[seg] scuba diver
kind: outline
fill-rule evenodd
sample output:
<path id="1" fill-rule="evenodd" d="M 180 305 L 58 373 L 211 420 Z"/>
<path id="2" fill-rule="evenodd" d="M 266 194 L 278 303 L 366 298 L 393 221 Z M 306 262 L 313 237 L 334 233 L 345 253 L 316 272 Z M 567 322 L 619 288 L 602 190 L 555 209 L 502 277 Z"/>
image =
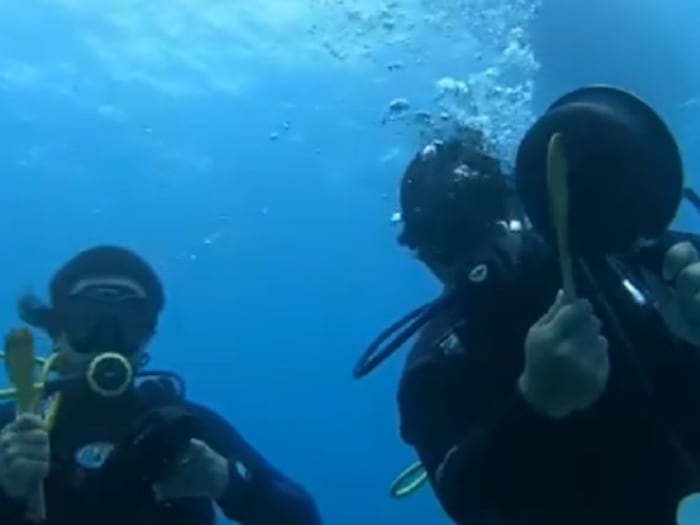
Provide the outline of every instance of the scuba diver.
<path id="1" fill-rule="evenodd" d="M 61 267 L 50 282 L 50 305 L 28 294 L 17 302 L 22 320 L 46 332 L 56 347 L 52 359 L 59 379 L 45 381 L 44 394 L 51 397 L 45 418 L 32 413 L 15 415 L 14 402 L 0 406 L 0 520 L 7 525 L 41 521 L 59 524 L 103 524 L 214 525 L 216 507 L 230 520 L 246 525 L 286 524 L 315 525 L 322 523 L 313 500 L 304 489 L 271 466 L 235 429 L 214 412 L 185 398 L 184 383 L 174 373 L 145 371 L 147 345 L 155 333 L 165 301 L 162 285 L 154 270 L 135 253 L 119 247 L 101 246 L 81 252 Z M 43 483 L 43 519 L 28 518 L 36 488 Z M 10 358 L 12 348 L 6 348 L 6 360 Z"/>
<path id="2" fill-rule="evenodd" d="M 450 141 L 430 143 L 411 160 L 400 182 L 402 229 L 399 239 L 443 283 L 443 295 L 395 323 L 368 348 L 354 369 L 355 378 L 364 377 L 414 335 L 418 337 L 407 359 L 398 390 L 401 436 L 417 453 L 425 473 L 444 510 L 456 523 L 472 525 L 648 525 L 674 525 L 680 500 L 700 489 L 700 260 L 697 237 L 668 229 L 684 193 L 697 204 L 697 195 L 683 188 L 682 167 L 675 140 L 659 117 L 641 99 L 610 87 L 585 87 L 561 98 L 530 128 L 519 148 L 512 178 L 487 151 L 483 135 L 474 131 Z"/>

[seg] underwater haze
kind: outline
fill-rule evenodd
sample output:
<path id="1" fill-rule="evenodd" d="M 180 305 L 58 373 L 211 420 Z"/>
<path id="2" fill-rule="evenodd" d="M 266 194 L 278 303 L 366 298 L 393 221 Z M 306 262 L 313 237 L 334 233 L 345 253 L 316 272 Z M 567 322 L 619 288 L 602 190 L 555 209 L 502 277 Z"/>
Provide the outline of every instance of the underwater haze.
<path id="1" fill-rule="evenodd" d="M 154 365 L 183 373 L 191 397 L 220 411 L 271 461 L 313 492 L 327 525 L 449 523 L 429 489 L 401 502 L 389 498 L 389 484 L 416 457 L 399 439 L 395 388 L 403 359 L 396 358 L 363 382 L 353 382 L 350 369 L 365 346 L 386 324 L 438 292 L 437 283 L 396 243 L 397 184 L 406 162 L 424 140 L 445 135 L 454 124 L 480 126 L 505 158 L 512 159 L 518 141 L 534 116 L 565 91 L 586 83 L 613 83 L 647 98 L 671 124 L 684 150 L 690 183 L 696 181 L 700 79 L 697 34 L 700 6 L 688 0 L 91 0 L 1 0 L 0 5 L 0 123 L 2 175 L 0 237 L 3 241 L 0 319 L 7 329 L 19 323 L 14 299 L 28 288 L 44 295 L 51 272 L 76 252 L 93 244 L 123 244 L 141 253 L 155 265 L 166 285 L 168 304 L 150 353 Z M 679 218 L 686 228 L 698 229 L 698 218 L 684 211 Z"/>

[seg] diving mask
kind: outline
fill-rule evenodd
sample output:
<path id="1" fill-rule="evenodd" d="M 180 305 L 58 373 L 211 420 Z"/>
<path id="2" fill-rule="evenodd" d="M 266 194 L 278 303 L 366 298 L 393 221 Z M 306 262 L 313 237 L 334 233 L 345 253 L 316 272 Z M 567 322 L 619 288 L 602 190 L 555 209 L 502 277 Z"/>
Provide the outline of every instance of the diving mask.
<path id="1" fill-rule="evenodd" d="M 82 354 L 89 354 L 105 352 L 115 352 L 128 356 L 137 352 L 154 332 L 157 318 L 153 313 L 149 301 L 139 297 L 124 298 L 118 301 L 102 301 L 79 295 L 74 295 L 67 299 L 58 313 L 58 322 L 73 350 Z"/>

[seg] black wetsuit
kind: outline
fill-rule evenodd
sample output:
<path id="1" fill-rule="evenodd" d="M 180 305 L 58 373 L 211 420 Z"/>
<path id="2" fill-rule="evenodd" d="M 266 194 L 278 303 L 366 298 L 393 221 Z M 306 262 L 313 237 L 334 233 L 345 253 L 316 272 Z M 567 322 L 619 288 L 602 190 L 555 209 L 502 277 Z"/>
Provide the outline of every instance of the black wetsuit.
<path id="1" fill-rule="evenodd" d="M 225 421 L 210 410 L 179 398 L 152 383 L 147 383 L 149 388 L 143 388 L 115 402 L 65 398 L 51 433 L 52 460 L 51 471 L 45 482 L 46 506 L 49 525 L 214 525 L 216 506 L 227 518 L 245 525 L 320 525 L 321 521 L 314 502 L 306 491 L 273 468 Z M 130 496 L 130 487 L 117 488 L 117 494 L 98 502 L 92 498 L 99 470 L 77 459 L 91 450 L 95 453 L 99 448 L 85 448 L 88 444 L 117 443 L 130 425 L 149 410 L 164 406 L 178 406 L 195 415 L 198 423 L 197 437 L 228 459 L 231 466 L 229 488 L 217 504 L 207 499 L 186 499 L 157 503 L 150 493 L 144 498 L 142 494 L 137 498 Z M 4 525 L 25 524 L 23 503 L 11 500 L 0 494 L 0 522 Z M 7 404 L 0 407 L 0 425 L 4 425 L 14 417 L 13 405 Z"/>
<path id="2" fill-rule="evenodd" d="M 605 319 L 603 329 L 610 342 L 611 374 L 606 392 L 596 404 L 559 422 L 537 414 L 519 395 L 515 382 L 523 368 L 523 344 L 528 329 L 550 306 L 560 285 L 558 262 L 533 233 L 522 234 L 520 243 L 506 243 L 495 261 L 511 261 L 483 282 L 470 284 L 450 308 L 425 328 L 408 359 L 398 393 L 403 439 L 415 448 L 444 509 L 455 522 L 468 525 L 675 525 L 676 504 L 686 495 L 700 489 L 700 352 L 672 337 L 650 303 L 641 307 L 616 274 L 602 265 L 592 267 L 625 329 L 630 343 L 626 345 Z M 635 260 L 625 260 L 628 275 L 640 277 Z M 640 382 L 639 364 L 651 386 L 651 391 Z M 594 301 L 596 312 L 601 316 L 601 303 Z M 584 283 L 578 289 L 588 295 Z"/>

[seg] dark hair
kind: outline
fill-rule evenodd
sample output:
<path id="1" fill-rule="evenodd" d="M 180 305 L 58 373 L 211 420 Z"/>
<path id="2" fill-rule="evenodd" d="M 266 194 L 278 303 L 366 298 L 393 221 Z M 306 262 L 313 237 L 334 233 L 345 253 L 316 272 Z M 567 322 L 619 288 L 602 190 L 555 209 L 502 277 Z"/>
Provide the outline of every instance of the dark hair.
<path id="1" fill-rule="evenodd" d="M 473 129 L 464 134 L 446 142 L 434 141 L 416 154 L 404 172 L 400 186 L 400 201 L 403 230 L 399 237 L 399 243 L 419 252 L 443 259 L 475 238 L 487 227 L 499 221 L 509 219 L 513 212 L 513 191 L 509 179 L 504 172 L 498 159 L 486 153 L 483 134 Z"/>

